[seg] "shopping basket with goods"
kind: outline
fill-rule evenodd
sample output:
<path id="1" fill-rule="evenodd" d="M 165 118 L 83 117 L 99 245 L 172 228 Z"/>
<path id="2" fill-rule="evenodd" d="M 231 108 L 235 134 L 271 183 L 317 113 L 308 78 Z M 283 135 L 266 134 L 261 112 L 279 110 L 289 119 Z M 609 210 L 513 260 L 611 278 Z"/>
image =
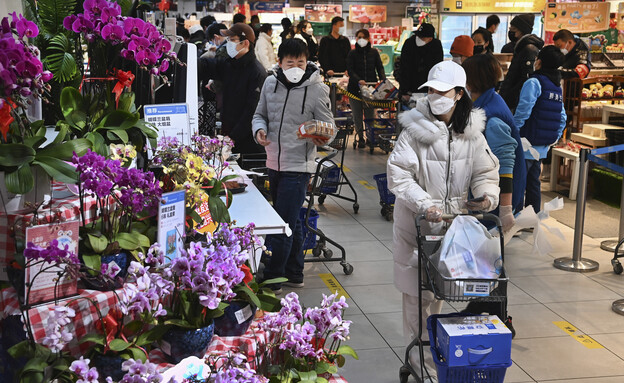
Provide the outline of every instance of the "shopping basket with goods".
<path id="1" fill-rule="evenodd" d="M 393 212 L 395 200 L 395 195 L 389 191 L 387 183 L 387 173 L 383 173 L 372 176 L 376 182 L 380 197 L 381 215 L 389 221 L 392 221 L 393 217 Z"/>
<path id="2" fill-rule="evenodd" d="M 373 153 L 375 147 L 379 147 L 383 150 L 388 154 L 392 150 L 388 147 L 381 147 L 385 144 L 380 143 L 383 141 L 382 136 L 383 136 L 395 133 L 395 120 L 391 119 L 377 118 L 379 119 L 365 119 L 364 122 L 366 130 L 366 134 L 367 142 L 369 146 L 370 153 Z"/>

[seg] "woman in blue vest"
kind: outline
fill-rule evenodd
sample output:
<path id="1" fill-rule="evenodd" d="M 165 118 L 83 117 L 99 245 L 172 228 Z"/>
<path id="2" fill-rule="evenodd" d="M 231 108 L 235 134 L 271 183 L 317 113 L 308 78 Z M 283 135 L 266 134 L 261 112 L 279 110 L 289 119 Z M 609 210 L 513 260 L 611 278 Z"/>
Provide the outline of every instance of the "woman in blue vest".
<path id="1" fill-rule="evenodd" d="M 500 164 L 499 172 L 500 200 L 499 208 L 492 213 L 498 215 L 502 222 L 504 232 L 508 231 L 514 224 L 514 212 L 518 212 L 523 208 L 526 179 L 526 168 L 519 130 L 514 124 L 513 115 L 504 101 L 495 91 L 495 87 L 501 75 L 501 69 L 497 60 L 491 55 L 474 55 L 464 61 L 462 65 L 466 71 L 467 79 L 466 87 L 470 92 L 474 107 L 484 109 L 487 119 L 486 128 L 484 132 L 487 142 Z"/>
<path id="2" fill-rule="evenodd" d="M 533 147 L 524 152 L 527 166 L 527 176 L 525 206 L 531 205 L 536 213 L 541 210 L 541 186 L 540 182 L 541 162 L 547 155 L 549 148 L 559 140 L 566 125 L 567 118 L 562 100 L 561 77 L 559 69 L 564 60 L 564 56 L 556 46 L 546 46 L 538 54 L 533 75 L 525 82 L 520 93 L 519 102 L 514 115 L 514 121 L 520 132 L 521 137 L 525 137 Z"/>

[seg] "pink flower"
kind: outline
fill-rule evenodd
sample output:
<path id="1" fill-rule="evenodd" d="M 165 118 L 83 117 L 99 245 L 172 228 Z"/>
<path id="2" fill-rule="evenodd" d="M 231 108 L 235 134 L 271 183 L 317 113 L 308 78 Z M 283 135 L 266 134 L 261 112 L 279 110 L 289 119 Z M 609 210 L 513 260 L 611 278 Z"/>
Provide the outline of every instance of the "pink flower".
<path id="1" fill-rule="evenodd" d="M 167 60 L 163 60 L 159 68 L 160 73 L 163 73 L 167 71 L 169 67 L 169 61 Z"/>
<path id="2" fill-rule="evenodd" d="M 136 57 L 136 60 L 140 65 L 149 66 L 156 64 L 157 60 L 157 58 L 155 54 L 149 49 L 144 49 L 137 53 L 135 57 Z"/>
<path id="3" fill-rule="evenodd" d="M 16 27 L 19 37 L 22 38 L 25 36 L 29 38 L 33 38 L 37 36 L 39 32 L 37 25 L 33 22 L 25 19 L 21 14 L 16 22 Z"/>
<path id="4" fill-rule="evenodd" d="M 118 25 L 110 24 L 106 24 L 102 29 L 102 30 L 101 34 L 103 39 L 108 41 L 117 42 L 121 41 L 122 38 L 124 34 L 124 31 L 122 27 Z"/>

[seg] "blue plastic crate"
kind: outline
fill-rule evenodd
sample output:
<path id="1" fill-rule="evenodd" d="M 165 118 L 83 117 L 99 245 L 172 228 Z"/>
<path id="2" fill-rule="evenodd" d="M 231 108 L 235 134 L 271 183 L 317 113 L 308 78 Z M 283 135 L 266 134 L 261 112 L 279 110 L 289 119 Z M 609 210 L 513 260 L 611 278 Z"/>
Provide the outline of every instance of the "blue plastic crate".
<path id="1" fill-rule="evenodd" d="M 302 248 L 305 252 L 305 250 L 313 249 L 316 245 L 316 234 L 308 230 L 305 224 L 305 220 L 307 209 L 302 207 L 300 211 L 300 219 L 302 223 L 303 243 Z M 314 209 L 311 209 L 310 214 L 309 221 L 308 219 L 309 226 L 315 229 L 317 228 L 317 223 L 319 216 L 318 212 Z"/>
<path id="2" fill-rule="evenodd" d="M 431 352 L 436 366 L 438 382 L 441 383 L 503 383 L 507 368 L 512 365 L 511 359 L 508 364 L 488 365 L 480 365 L 449 367 L 447 363 L 443 361 L 441 356 L 435 345 L 437 323 L 437 319 L 441 317 L 452 316 L 464 316 L 467 314 L 457 313 L 442 315 L 432 315 L 427 320 L 427 326 L 429 337 L 431 341 Z"/>
<path id="3" fill-rule="evenodd" d="M 395 204 L 395 195 L 389 191 L 387 184 L 387 173 L 378 174 L 373 176 L 373 177 L 376 182 L 380 197 L 380 201 L 385 204 L 390 205 Z"/>
<path id="4" fill-rule="evenodd" d="M 337 166 L 329 170 L 321 185 L 320 190 L 322 194 L 329 194 L 336 193 L 338 189 L 338 185 L 340 181 L 341 169 Z"/>

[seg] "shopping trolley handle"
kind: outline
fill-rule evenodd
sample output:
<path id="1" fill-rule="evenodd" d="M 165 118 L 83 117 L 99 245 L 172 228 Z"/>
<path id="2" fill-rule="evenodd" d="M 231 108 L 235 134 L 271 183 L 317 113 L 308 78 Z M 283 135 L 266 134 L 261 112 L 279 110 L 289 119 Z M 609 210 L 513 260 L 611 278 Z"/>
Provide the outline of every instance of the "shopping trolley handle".
<path id="1" fill-rule="evenodd" d="M 498 228 L 501 228 L 502 224 L 498 216 L 488 213 L 480 213 L 478 214 L 442 214 L 442 220 L 447 221 L 451 221 L 458 216 L 463 215 L 467 215 L 472 216 L 481 221 L 491 221 L 495 223 Z M 421 222 L 426 220 L 426 215 L 422 214 L 416 218 L 416 225 L 419 229 L 421 226 Z"/>

